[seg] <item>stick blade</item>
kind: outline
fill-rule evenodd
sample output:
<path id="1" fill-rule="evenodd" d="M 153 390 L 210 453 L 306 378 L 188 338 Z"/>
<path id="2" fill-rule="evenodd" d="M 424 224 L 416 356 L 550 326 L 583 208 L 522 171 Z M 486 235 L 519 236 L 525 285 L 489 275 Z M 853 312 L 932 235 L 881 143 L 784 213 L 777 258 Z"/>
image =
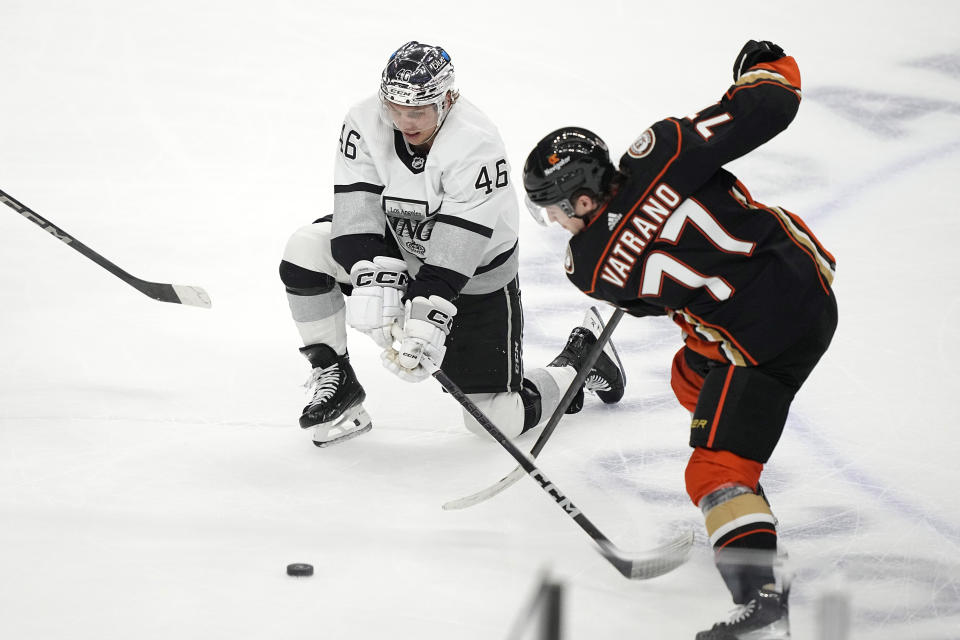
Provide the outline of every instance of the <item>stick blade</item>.
<path id="1" fill-rule="evenodd" d="M 205 308 L 212 308 L 212 301 L 208 293 L 202 287 L 185 285 L 172 285 L 174 291 L 180 304 Z"/>
<path id="2" fill-rule="evenodd" d="M 442 510 L 457 510 L 470 507 L 492 498 L 514 484 L 527 473 L 522 468 L 518 466 L 509 474 L 494 484 L 480 491 L 462 498 L 452 500 L 447 502 L 442 505 Z"/>
<path id="3" fill-rule="evenodd" d="M 619 570 L 621 574 L 630 579 L 637 580 L 644 580 L 654 578 L 669 573 L 686 562 L 693 546 L 695 537 L 692 529 L 685 529 L 663 544 L 651 550 L 640 553 L 623 553 L 611 544 L 599 544 L 601 554 Z"/>
<path id="4" fill-rule="evenodd" d="M 150 282 L 131 277 L 122 278 L 137 290 L 151 298 L 158 301 L 204 308 L 209 308 L 213 305 L 210 296 L 202 287 Z"/>

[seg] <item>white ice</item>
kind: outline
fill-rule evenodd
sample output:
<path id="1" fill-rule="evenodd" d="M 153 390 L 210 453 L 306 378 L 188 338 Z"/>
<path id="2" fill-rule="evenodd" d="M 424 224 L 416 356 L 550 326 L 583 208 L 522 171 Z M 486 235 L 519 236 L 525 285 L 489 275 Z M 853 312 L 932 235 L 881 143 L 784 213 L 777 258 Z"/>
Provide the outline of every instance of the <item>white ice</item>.
<path id="1" fill-rule="evenodd" d="M 393 379 L 361 336 L 351 334 L 351 348 L 375 424 L 373 432 L 337 447 L 318 450 L 297 426 L 306 369 L 276 270 L 288 233 L 331 209 L 331 165 L 343 114 L 351 103 L 373 92 L 387 54 L 409 38 L 441 43 L 453 54 L 461 90 L 498 122 L 511 154 L 515 184 L 527 151 L 546 132 L 569 123 L 593 128 L 619 153 L 655 119 L 691 114 L 718 99 L 729 83 L 733 58 L 746 38 L 773 39 L 800 61 L 805 95 L 799 115 L 788 131 L 732 168 L 758 199 L 799 212 L 837 257 L 841 322 L 834 344 L 798 398 L 765 480 L 796 575 L 791 610 L 795 639 L 816 638 L 815 602 L 824 589 L 845 588 L 852 598 L 855 639 L 960 639 L 960 509 L 957 498 L 960 436 L 950 400 L 960 391 L 960 349 L 953 325 L 960 311 L 960 222 L 954 189 L 960 155 L 960 7 L 954 2 L 511 2 L 105 1 L 7 0 L 0 4 L 0 187 L 139 278 L 205 287 L 214 298 L 211 311 L 151 301 L 5 207 L 0 226 L 0 638 L 202 638 L 504 638 L 544 569 L 567 584 L 567 639 L 691 638 L 731 607 L 702 532 L 701 516 L 682 491 L 688 422 L 668 386 L 669 361 L 679 338 L 669 321 L 626 318 L 616 335 L 630 374 L 629 390 L 618 408 L 590 402 L 581 414 L 564 419 L 538 461 L 544 470 L 621 548 L 643 550 L 676 525 L 691 524 L 700 532 L 690 562 L 666 576 L 645 582 L 627 582 L 596 553 L 589 538 L 528 478 L 488 503 L 460 512 L 441 512 L 441 503 L 485 487 L 514 467 L 502 448 L 462 430 L 459 407 L 431 381 L 415 386 Z M 565 280 L 561 267 L 565 234 L 523 221 L 521 263 L 528 367 L 553 357 L 589 302 Z M 296 561 L 315 565 L 312 579 L 289 578 L 283 566 Z"/>

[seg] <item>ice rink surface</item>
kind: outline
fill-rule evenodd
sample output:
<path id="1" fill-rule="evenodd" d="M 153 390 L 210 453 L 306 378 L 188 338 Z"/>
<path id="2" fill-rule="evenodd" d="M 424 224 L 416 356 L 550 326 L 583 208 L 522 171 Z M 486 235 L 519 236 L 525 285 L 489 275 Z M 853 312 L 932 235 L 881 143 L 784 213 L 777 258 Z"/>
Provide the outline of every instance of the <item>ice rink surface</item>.
<path id="1" fill-rule="evenodd" d="M 411 38 L 444 45 L 454 57 L 460 89 L 500 125 L 518 184 L 523 159 L 540 136 L 564 124 L 591 127 L 620 154 L 652 121 L 691 114 L 717 100 L 729 84 L 733 59 L 747 38 L 773 39 L 800 62 L 805 98 L 790 129 L 731 168 L 759 200 L 799 212 L 836 257 L 840 325 L 834 344 L 795 402 L 790 421 L 764 477 L 796 578 L 790 605 L 795 639 L 816 639 L 815 602 L 827 589 L 847 590 L 857 640 L 960 639 L 960 439 L 949 400 L 960 391 L 958 213 L 952 190 L 960 162 L 960 6 L 953 2 L 780 4 L 601 2 L 530 3 L 121 2 L 4 1 L 1 5 L 0 187 L 141 279 L 205 286 L 214 299 L 211 311 L 151 301 L 3 206 L 0 215 L 0 637 L 33 639 L 308 638 L 504 639 L 545 568 L 567 585 L 567 639 L 690 638 L 731 608 L 702 531 L 701 515 L 683 493 L 688 419 L 668 388 L 669 363 L 680 337 L 668 320 L 625 318 L 615 335 L 630 376 L 626 397 L 616 408 L 589 401 L 583 413 L 565 418 L 540 457 L 541 468 L 623 549 L 644 549 L 677 526 L 692 525 L 699 535 L 689 563 L 646 583 L 626 581 L 595 552 L 589 539 L 528 479 L 472 510 L 443 512 L 440 504 L 489 485 L 514 467 L 502 448 L 462 430 L 459 407 L 431 380 L 410 386 L 381 369 L 374 345 L 351 333 L 353 362 L 368 392 L 374 431 L 339 447 L 317 450 L 297 425 L 307 370 L 276 271 L 284 243 L 294 228 L 330 211 L 332 163 L 343 116 L 350 104 L 376 91 L 380 69 L 393 49 Z M 590 302 L 565 281 L 561 266 L 565 235 L 523 220 L 521 238 L 527 367 L 551 360 Z M 317 574 L 302 580 L 284 575 L 290 562 L 310 562 Z"/>

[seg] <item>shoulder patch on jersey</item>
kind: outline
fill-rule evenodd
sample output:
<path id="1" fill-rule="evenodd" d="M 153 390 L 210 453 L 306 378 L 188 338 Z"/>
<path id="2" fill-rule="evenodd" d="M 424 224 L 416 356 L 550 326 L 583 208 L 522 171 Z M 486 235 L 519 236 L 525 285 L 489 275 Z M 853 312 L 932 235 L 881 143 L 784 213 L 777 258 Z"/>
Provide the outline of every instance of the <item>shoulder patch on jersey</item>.
<path id="1" fill-rule="evenodd" d="M 642 158 L 646 156 L 653 150 L 655 143 L 655 135 L 652 128 L 648 128 L 628 149 L 627 153 L 634 158 Z"/>
<path id="2" fill-rule="evenodd" d="M 568 243 L 566 250 L 566 254 L 564 260 L 564 268 L 567 274 L 574 274 L 574 264 L 572 251 Z"/>

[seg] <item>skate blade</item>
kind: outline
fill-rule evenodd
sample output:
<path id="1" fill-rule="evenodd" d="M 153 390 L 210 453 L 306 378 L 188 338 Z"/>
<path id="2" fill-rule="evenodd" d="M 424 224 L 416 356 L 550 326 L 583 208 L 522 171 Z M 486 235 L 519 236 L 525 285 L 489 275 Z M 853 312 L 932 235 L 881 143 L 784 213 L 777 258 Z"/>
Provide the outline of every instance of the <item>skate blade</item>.
<path id="1" fill-rule="evenodd" d="M 362 406 L 358 406 L 344 414 L 335 422 L 318 425 L 313 428 L 313 441 L 315 446 L 323 448 L 354 438 L 372 429 L 372 422 L 369 416 Z"/>

